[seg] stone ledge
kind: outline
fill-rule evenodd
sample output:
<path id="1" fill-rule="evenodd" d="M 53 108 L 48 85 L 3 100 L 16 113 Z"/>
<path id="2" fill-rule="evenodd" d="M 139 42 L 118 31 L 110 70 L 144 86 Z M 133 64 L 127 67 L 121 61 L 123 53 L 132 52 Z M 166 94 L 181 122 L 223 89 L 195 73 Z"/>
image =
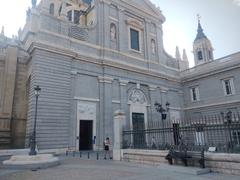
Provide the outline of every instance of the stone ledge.
<path id="1" fill-rule="evenodd" d="M 195 175 L 201 175 L 205 174 L 210 173 L 210 169 L 208 168 L 203 168 L 205 169 L 194 167 L 187 167 L 175 165 L 162 164 L 158 166 L 161 169 L 163 169 L 167 171 L 172 171 L 180 173 Z"/>
<path id="2" fill-rule="evenodd" d="M 44 169 L 50 167 L 56 166 L 60 164 L 59 158 L 55 157 L 51 154 L 39 154 L 35 156 L 23 155 L 12 156 L 10 159 L 3 162 L 3 168 L 10 169 L 30 169 L 34 170 L 39 169 Z"/>
<path id="3" fill-rule="evenodd" d="M 229 174 L 240 175 L 240 154 L 236 154 L 212 153 L 205 152 L 205 164 L 207 169 L 208 167 L 211 171 L 215 172 L 219 172 Z M 165 156 L 166 156 L 168 151 L 148 150 L 124 149 L 123 151 L 121 159 L 125 161 L 138 163 L 155 165 L 160 164 L 165 164 L 169 163 L 165 160 Z M 198 163 L 194 162 L 193 164 L 193 161 L 190 165 L 198 167 Z M 181 164 L 182 163 L 178 161 L 174 162 L 177 164 Z"/>

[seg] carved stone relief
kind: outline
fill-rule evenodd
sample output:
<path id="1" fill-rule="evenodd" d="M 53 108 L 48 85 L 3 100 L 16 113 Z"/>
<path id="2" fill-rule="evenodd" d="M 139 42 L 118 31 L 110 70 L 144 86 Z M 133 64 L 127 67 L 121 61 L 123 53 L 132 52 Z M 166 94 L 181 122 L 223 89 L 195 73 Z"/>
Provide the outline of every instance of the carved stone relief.
<path id="1" fill-rule="evenodd" d="M 78 106 L 78 112 L 80 116 L 81 119 L 92 119 L 94 118 L 95 120 L 96 114 L 96 105 L 92 103 L 88 103 L 84 102 L 86 103 L 79 103 Z"/>
<path id="2" fill-rule="evenodd" d="M 133 103 L 137 103 L 144 104 L 146 102 L 146 98 L 144 94 L 141 90 L 137 89 L 136 89 L 132 90 L 132 91 L 129 96 L 129 101 L 131 101 Z"/>

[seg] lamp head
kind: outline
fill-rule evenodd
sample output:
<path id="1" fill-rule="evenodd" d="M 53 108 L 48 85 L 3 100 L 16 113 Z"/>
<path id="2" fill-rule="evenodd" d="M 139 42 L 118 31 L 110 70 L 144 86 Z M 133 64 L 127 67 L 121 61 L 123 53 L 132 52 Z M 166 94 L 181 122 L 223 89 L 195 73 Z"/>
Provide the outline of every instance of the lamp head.
<path id="1" fill-rule="evenodd" d="M 37 96 L 41 95 L 40 94 L 41 89 L 38 84 L 34 89 L 36 97 Z"/>
<path id="2" fill-rule="evenodd" d="M 166 105 L 167 112 L 169 110 L 170 104 L 167 100 Z"/>

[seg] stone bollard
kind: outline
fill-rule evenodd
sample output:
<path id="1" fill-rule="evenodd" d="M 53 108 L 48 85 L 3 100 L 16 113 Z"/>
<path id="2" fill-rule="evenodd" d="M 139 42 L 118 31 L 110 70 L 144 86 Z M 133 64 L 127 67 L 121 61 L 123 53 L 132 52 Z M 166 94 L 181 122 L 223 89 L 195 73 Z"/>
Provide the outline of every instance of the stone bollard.
<path id="1" fill-rule="evenodd" d="M 113 154 L 113 160 L 115 160 L 120 161 L 121 159 L 121 153 L 122 141 L 122 137 L 123 125 L 124 125 L 126 120 L 125 113 L 123 111 L 119 110 L 114 113 L 114 137 Z"/>

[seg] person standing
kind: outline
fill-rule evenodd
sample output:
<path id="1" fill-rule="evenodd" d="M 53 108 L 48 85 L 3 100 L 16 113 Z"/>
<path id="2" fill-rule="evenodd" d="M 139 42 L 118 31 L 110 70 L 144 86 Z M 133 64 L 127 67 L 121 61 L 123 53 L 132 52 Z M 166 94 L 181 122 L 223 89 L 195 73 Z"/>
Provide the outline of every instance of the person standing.
<path id="1" fill-rule="evenodd" d="M 104 142 L 104 148 L 105 154 L 104 155 L 104 159 L 107 159 L 107 154 L 109 158 L 109 159 L 113 159 L 112 158 L 110 154 L 110 145 L 111 145 L 109 137 L 107 137 Z"/>
<path id="2" fill-rule="evenodd" d="M 156 140 L 154 135 L 151 140 L 151 148 L 153 149 L 157 149 Z"/>

